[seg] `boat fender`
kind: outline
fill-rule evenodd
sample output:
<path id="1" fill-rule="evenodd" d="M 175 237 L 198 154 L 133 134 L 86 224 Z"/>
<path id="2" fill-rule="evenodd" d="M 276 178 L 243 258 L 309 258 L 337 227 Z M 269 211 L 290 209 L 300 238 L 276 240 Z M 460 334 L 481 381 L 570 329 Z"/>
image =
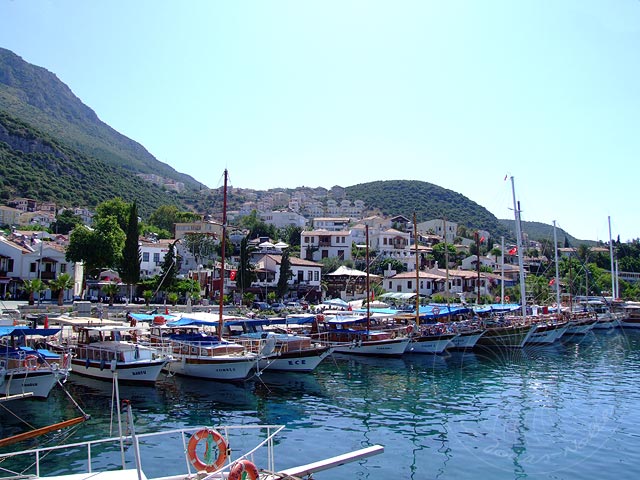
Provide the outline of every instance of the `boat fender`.
<path id="1" fill-rule="evenodd" d="M 103 359 L 101 359 L 100 364 L 100 371 L 103 371 L 106 365 L 105 360 Z"/>
<path id="2" fill-rule="evenodd" d="M 88 368 L 90 367 L 91 363 L 89 358 L 87 358 L 85 364 L 85 368 L 89 369 Z"/>
<path id="3" fill-rule="evenodd" d="M 189 462 L 199 471 L 214 472 L 223 466 L 229 453 L 227 444 L 223 436 L 215 430 L 206 428 L 198 431 L 189 439 L 187 451 Z M 206 440 L 206 446 L 204 456 L 204 461 L 198 457 L 196 449 L 198 444 L 201 440 Z M 218 451 L 218 455 L 212 463 L 213 455 L 212 448 L 214 443 Z"/>
<path id="4" fill-rule="evenodd" d="M 244 459 L 235 463 L 231 470 L 227 479 L 230 480 L 257 480 L 259 477 L 259 472 L 256 466 L 250 461 L 246 459 Z"/>

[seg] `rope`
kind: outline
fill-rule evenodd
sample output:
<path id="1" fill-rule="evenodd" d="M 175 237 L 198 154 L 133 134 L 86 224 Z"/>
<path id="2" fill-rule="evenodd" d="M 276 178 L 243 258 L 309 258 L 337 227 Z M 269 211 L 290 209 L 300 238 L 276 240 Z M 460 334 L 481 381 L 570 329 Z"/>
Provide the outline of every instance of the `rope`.
<path id="1" fill-rule="evenodd" d="M 6 411 L 29 427 L 30 429 L 34 429 L 35 427 L 30 424 L 25 420 L 20 417 L 8 408 L 2 403 L 0 403 L 0 407 L 1 407 Z"/>

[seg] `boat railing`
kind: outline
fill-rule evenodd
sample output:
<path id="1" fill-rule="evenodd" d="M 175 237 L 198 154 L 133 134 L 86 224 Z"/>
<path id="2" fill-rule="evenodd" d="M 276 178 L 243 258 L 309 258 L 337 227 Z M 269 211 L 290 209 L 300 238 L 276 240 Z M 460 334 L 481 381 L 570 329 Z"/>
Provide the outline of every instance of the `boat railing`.
<path id="1" fill-rule="evenodd" d="M 134 448 L 141 452 L 150 451 L 162 451 L 163 459 L 163 472 L 171 474 L 162 478 L 185 478 L 184 472 L 176 471 L 174 475 L 168 468 L 184 465 L 189 478 L 194 477 L 199 473 L 194 470 L 188 455 L 188 440 L 198 431 L 207 427 L 195 428 L 191 427 L 148 433 L 136 433 L 134 442 L 134 436 L 128 435 L 107 438 L 0 454 L 0 478 L 15 480 L 52 475 L 62 465 L 77 465 L 78 473 L 92 473 L 96 471 L 96 465 L 105 463 L 103 459 L 96 458 L 102 455 L 113 455 L 114 459 L 108 463 L 112 465 L 119 463 L 115 458 L 115 450 L 121 451 L 121 466 L 110 470 L 117 471 L 136 467 Z M 251 431 L 257 432 L 254 446 L 240 455 L 232 457 L 233 450 L 228 450 L 228 456 L 225 462 L 219 469 L 209 473 L 205 478 L 219 477 L 222 472 L 227 472 L 237 461 L 246 458 L 252 461 L 255 454 L 262 449 L 266 449 L 266 470 L 275 471 L 274 450 L 274 437 L 285 427 L 282 425 L 232 425 L 228 426 L 211 427 L 224 437 L 227 445 L 236 444 Z M 150 463 L 157 460 L 157 453 L 150 453 Z M 140 456 L 142 470 L 144 471 L 144 453 Z M 170 458 L 169 452 L 176 452 L 175 458 Z M 203 479 L 200 473 L 197 478 Z M 17 470 L 24 465 L 24 469 Z"/>

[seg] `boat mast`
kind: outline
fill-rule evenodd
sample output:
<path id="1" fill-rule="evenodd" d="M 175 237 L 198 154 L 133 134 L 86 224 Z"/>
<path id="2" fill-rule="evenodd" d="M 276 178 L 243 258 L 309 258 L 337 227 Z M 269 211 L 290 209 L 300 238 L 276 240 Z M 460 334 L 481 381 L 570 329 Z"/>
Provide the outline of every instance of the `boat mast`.
<path id="1" fill-rule="evenodd" d="M 501 299 L 501 304 L 504 305 L 504 273 L 504 251 L 505 247 L 504 242 L 504 236 L 502 236 L 501 239 Z"/>
<path id="2" fill-rule="evenodd" d="M 415 271 L 416 293 L 415 308 L 416 312 L 415 319 L 416 326 L 419 326 L 419 308 L 420 304 L 419 291 L 419 270 L 418 247 L 417 225 L 416 220 L 416 214 L 414 211 L 413 217 L 414 239 L 415 261 Z"/>
<path id="3" fill-rule="evenodd" d="M 614 272 L 614 262 L 613 249 L 611 229 L 611 219 L 608 215 L 609 237 L 610 263 L 611 265 L 611 277 L 612 287 L 611 291 L 612 295 L 612 301 L 617 298 L 616 285 L 615 280 L 616 276 Z"/>
<path id="4" fill-rule="evenodd" d="M 449 273 L 448 262 L 449 264 L 448 251 L 447 241 L 446 234 L 447 236 L 446 228 L 447 230 L 446 223 L 446 216 L 443 220 L 443 236 L 444 242 L 445 264 L 446 277 L 445 290 L 446 298 L 448 313 L 450 313 L 450 302 L 449 281 Z"/>
<path id="5" fill-rule="evenodd" d="M 557 313 L 560 313 L 560 292 L 559 275 L 558 252 L 558 248 L 556 228 L 556 222 L 554 219 L 553 223 L 554 245 L 555 270 L 555 279 L 556 295 L 556 299 Z"/>
<path id="6" fill-rule="evenodd" d="M 226 210 L 227 208 L 227 186 L 228 172 L 225 168 L 224 173 L 223 206 L 222 227 L 221 250 L 220 286 L 219 301 L 219 322 L 218 331 L 220 339 L 222 341 L 223 333 L 223 317 L 224 295 L 225 262 L 226 238 L 227 214 Z"/>
<path id="7" fill-rule="evenodd" d="M 512 175 L 511 180 L 515 219 L 516 242 L 518 258 L 520 287 L 521 300 L 522 314 L 523 318 L 526 317 L 526 304 L 525 281 L 523 261 L 522 241 L 521 234 L 520 216 L 519 203 L 516 202 L 514 178 Z"/>
<path id="8" fill-rule="evenodd" d="M 366 249 L 366 283 L 367 305 L 367 333 L 370 329 L 370 291 L 369 268 L 369 226 L 365 225 Z"/>

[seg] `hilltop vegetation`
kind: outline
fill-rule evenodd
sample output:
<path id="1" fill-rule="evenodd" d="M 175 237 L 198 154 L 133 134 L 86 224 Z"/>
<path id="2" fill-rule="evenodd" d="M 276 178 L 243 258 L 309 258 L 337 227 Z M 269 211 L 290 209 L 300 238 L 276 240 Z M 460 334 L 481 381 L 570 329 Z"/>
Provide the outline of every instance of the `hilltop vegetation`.
<path id="1" fill-rule="evenodd" d="M 125 169 L 79 153 L 6 113 L 0 111 L 0 198 L 4 201 L 13 197 L 23 197 L 32 198 L 42 201 L 52 201 L 61 206 L 80 206 L 95 207 L 100 203 L 118 196 L 129 202 L 137 201 L 141 215 L 150 215 L 158 206 L 169 203 L 179 205 L 184 204 L 174 193 L 147 182 L 133 175 Z"/>

